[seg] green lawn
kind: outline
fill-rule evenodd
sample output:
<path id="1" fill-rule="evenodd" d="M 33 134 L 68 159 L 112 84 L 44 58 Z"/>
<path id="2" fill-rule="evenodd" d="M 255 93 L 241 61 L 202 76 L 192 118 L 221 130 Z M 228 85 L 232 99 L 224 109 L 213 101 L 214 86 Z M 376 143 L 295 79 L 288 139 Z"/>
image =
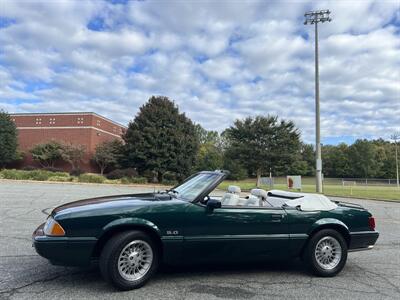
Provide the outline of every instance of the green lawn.
<path id="1" fill-rule="evenodd" d="M 324 194 L 329 196 L 340 196 L 361 198 L 372 199 L 376 199 L 398 201 L 400 202 L 400 190 L 395 187 L 379 186 L 343 186 L 339 184 L 324 184 Z M 255 187 L 255 179 L 245 179 L 247 180 L 235 181 L 231 181 L 227 180 L 220 184 L 219 188 L 226 190 L 229 185 L 236 185 L 240 186 L 242 190 L 247 191 Z M 315 185 L 311 183 L 306 181 L 307 184 L 303 184 L 303 192 L 315 192 Z M 285 183 L 277 183 L 279 184 L 274 184 L 273 189 L 288 190 Z M 260 187 L 267 190 L 271 188 L 267 186 Z"/>

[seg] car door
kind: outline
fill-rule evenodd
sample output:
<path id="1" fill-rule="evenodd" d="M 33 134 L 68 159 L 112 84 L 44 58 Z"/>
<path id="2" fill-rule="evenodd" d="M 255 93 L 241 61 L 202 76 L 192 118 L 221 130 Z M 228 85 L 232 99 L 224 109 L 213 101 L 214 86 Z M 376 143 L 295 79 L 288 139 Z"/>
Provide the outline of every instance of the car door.
<path id="1" fill-rule="evenodd" d="M 288 248 L 289 240 L 287 216 L 285 210 L 278 208 L 254 207 L 224 207 L 208 210 L 204 204 L 193 203 L 187 207 L 185 214 L 187 220 L 184 232 L 184 256 L 186 260 L 203 262 L 212 261 L 255 261 L 273 258 L 282 258 L 288 256 Z"/>

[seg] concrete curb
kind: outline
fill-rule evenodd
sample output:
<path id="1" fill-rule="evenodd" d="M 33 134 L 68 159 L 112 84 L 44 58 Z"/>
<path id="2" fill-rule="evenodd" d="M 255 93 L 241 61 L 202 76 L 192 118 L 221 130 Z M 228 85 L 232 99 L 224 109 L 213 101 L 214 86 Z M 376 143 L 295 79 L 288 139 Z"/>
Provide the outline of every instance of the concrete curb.
<path id="1" fill-rule="evenodd" d="M 357 197 L 345 196 L 329 195 L 327 194 L 326 196 L 334 198 L 343 198 L 348 199 L 367 200 L 378 201 L 382 202 L 399 203 L 400 205 L 400 199 L 398 200 L 383 199 L 373 198 L 363 198 Z"/>

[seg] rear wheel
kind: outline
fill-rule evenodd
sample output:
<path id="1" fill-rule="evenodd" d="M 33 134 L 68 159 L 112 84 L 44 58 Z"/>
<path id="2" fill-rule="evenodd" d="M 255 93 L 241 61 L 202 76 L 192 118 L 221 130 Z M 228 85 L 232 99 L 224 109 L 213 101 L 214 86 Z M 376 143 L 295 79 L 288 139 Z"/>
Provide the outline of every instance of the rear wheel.
<path id="1" fill-rule="evenodd" d="M 329 229 L 325 229 L 314 234 L 308 243 L 304 253 L 304 259 L 311 271 L 318 276 L 327 277 L 331 277 L 337 275 L 343 268 L 347 259 L 347 246 L 346 242 L 341 234 L 335 230 Z"/>
<path id="2" fill-rule="evenodd" d="M 126 290 L 138 288 L 142 286 L 150 279 L 157 269 L 159 261 L 159 253 L 155 243 L 148 235 L 140 231 L 127 231 L 119 234 L 111 238 L 106 244 L 100 256 L 100 270 L 104 278 L 118 288 L 122 290 Z"/>

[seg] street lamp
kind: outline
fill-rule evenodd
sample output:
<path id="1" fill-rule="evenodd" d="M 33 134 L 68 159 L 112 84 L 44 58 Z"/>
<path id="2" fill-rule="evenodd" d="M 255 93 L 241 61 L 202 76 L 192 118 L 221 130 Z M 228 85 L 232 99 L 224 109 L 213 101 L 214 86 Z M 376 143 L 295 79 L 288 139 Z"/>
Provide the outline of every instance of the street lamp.
<path id="1" fill-rule="evenodd" d="M 318 193 L 322 193 L 322 163 L 321 154 L 320 131 L 320 116 L 319 93 L 319 79 L 318 40 L 318 23 L 322 21 L 322 23 L 331 21 L 330 14 L 330 10 L 319 10 L 317 11 L 312 11 L 308 12 L 304 15 L 306 19 L 303 25 L 315 25 L 315 99 L 316 121 L 316 190 Z"/>
<path id="2" fill-rule="evenodd" d="M 398 158 L 397 141 L 398 140 L 400 140 L 400 132 L 394 134 L 390 137 L 395 143 L 395 152 L 396 170 L 396 176 L 397 188 L 399 188 L 400 187 L 399 182 L 399 173 Z"/>

